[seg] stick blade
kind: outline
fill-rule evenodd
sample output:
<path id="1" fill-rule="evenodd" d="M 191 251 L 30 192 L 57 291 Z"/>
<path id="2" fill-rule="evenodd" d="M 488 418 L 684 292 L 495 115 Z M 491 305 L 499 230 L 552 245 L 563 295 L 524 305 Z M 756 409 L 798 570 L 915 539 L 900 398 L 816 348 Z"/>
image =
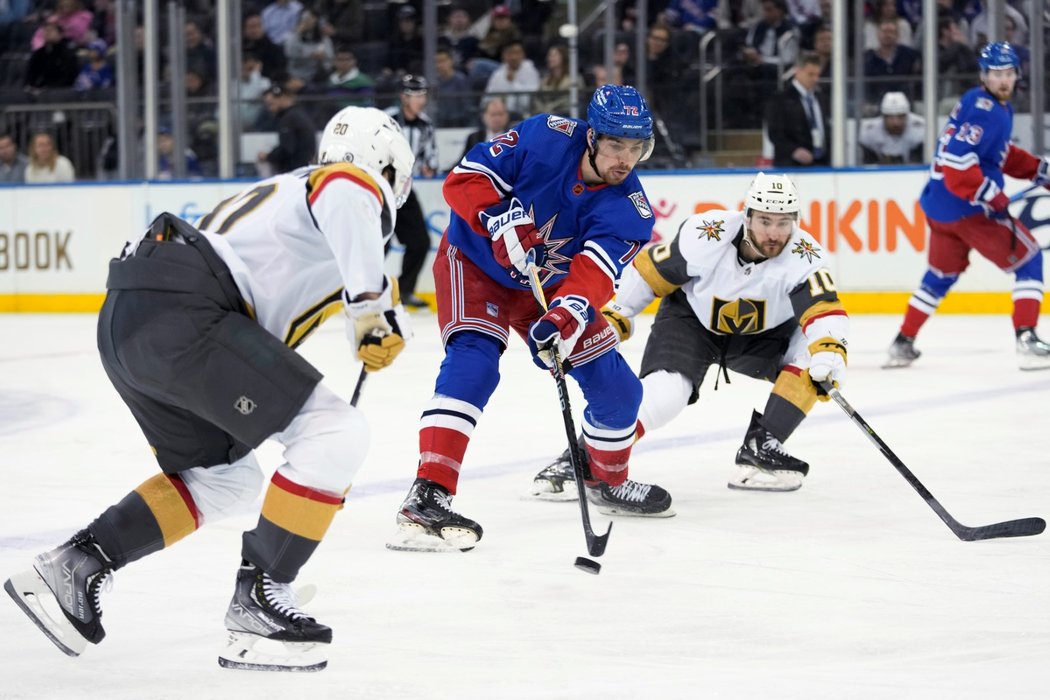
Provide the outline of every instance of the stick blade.
<path id="1" fill-rule="evenodd" d="M 1046 527 L 1046 522 L 1043 518 L 1034 517 L 1008 521 L 985 526 L 968 528 L 956 533 L 963 541 L 973 541 L 1000 538 L 1034 536 L 1043 533 Z"/>
<path id="2" fill-rule="evenodd" d="M 587 548 L 590 555 L 594 557 L 601 557 L 606 548 L 611 531 L 612 523 L 610 522 L 606 531 L 603 535 L 596 535 L 592 532 L 586 532 Z"/>

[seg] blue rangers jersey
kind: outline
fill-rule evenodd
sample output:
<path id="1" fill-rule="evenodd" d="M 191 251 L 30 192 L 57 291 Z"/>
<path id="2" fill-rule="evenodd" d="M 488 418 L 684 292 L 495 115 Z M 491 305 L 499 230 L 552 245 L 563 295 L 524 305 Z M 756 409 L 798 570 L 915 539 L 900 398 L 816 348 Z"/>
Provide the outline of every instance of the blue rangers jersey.
<path id="1" fill-rule="evenodd" d="M 526 289 L 529 280 L 512 274 L 494 259 L 489 234 L 479 218 L 481 213 L 507 208 L 513 198 L 519 201 L 545 239 L 549 258 L 539 277 L 545 287 L 565 281 L 560 294 L 583 294 L 597 309 L 611 297 L 613 282 L 651 236 L 655 218 L 638 177 L 633 171 L 621 185 L 585 185 L 580 166 L 586 150 L 587 122 L 542 113 L 528 119 L 506 133 L 472 148 L 447 178 L 443 192 L 452 210 L 447 235 L 450 243 L 458 247 L 492 279 L 509 288 Z"/>

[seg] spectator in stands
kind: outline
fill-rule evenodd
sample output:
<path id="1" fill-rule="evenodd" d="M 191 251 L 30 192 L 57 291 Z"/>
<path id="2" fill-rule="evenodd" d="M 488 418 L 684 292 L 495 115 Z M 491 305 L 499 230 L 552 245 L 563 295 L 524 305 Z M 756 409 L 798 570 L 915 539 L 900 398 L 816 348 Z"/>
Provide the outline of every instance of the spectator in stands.
<path id="1" fill-rule="evenodd" d="M 864 46 L 866 50 L 876 50 L 880 45 L 879 29 L 882 22 L 891 22 L 896 25 L 898 42 L 903 45 L 911 47 L 914 41 L 911 24 L 904 18 L 898 15 L 897 0 L 877 0 L 871 16 L 865 21 L 864 32 Z"/>
<path id="2" fill-rule="evenodd" d="M 316 128 L 308 116 L 297 103 L 295 93 L 276 83 L 270 87 L 264 97 L 266 107 L 276 118 L 278 130 L 278 144 L 269 152 L 262 151 L 258 155 L 259 162 L 267 164 L 273 174 L 284 173 L 309 164 L 314 156 L 316 148 Z"/>
<path id="3" fill-rule="evenodd" d="M 503 47 L 512 41 L 522 41 L 522 34 L 519 28 L 513 24 L 509 7 L 505 5 L 496 5 L 490 12 L 491 23 L 488 31 L 479 43 L 478 50 L 481 55 L 492 60 L 501 60 Z"/>
<path id="4" fill-rule="evenodd" d="M 469 74 L 472 61 L 478 53 L 479 38 L 472 33 L 472 24 L 470 16 L 467 10 L 461 6 L 453 6 L 449 11 L 444 29 L 441 33 L 439 41 L 446 42 L 452 52 L 455 63 L 458 68 Z"/>
<path id="5" fill-rule="evenodd" d="M 925 133 L 925 121 L 921 116 L 910 113 L 910 103 L 902 92 L 888 92 L 883 96 L 880 106 L 880 116 L 861 120 L 859 138 L 863 164 L 915 164 L 924 162 L 923 150 Z"/>
<path id="6" fill-rule="evenodd" d="M 307 85 L 320 83 L 332 71 L 334 52 L 331 40 L 322 29 L 322 23 L 314 13 L 309 10 L 303 10 L 299 16 L 299 21 L 294 31 L 289 33 L 285 39 L 284 46 L 289 75 Z"/>
<path id="7" fill-rule="evenodd" d="M 502 95 L 509 110 L 518 118 L 525 117 L 531 113 L 530 107 L 533 94 L 540 86 L 540 76 L 533 62 L 526 58 L 524 46 L 521 40 L 512 40 L 504 46 L 501 53 L 502 63 L 490 76 L 485 89 L 487 95 Z"/>
<path id="8" fill-rule="evenodd" d="M 470 125 L 473 119 L 474 102 L 471 98 L 471 85 L 465 75 L 456 69 L 452 52 L 446 48 L 439 48 L 435 53 L 434 62 L 437 80 L 436 84 L 437 114 L 442 127 L 460 127 Z"/>
<path id="9" fill-rule="evenodd" d="M 798 29 L 787 13 L 786 0 L 761 0 L 761 18 L 751 27 L 746 36 L 742 56 L 745 64 L 753 69 L 772 68 L 773 72 L 761 71 L 765 77 L 772 76 L 777 79 L 777 67 L 789 66 L 795 61 L 798 51 Z M 783 40 L 783 47 L 781 43 L 785 35 L 790 38 Z"/>
<path id="10" fill-rule="evenodd" d="M 31 137 L 28 162 L 24 175 L 25 183 L 53 183 L 72 182 L 75 178 L 75 170 L 70 160 L 58 152 L 51 134 L 47 132 L 37 132 Z"/>
<path id="11" fill-rule="evenodd" d="M 174 139 L 169 128 L 162 127 L 158 130 L 157 141 L 158 169 L 157 180 L 169 180 L 175 178 Z M 191 148 L 185 148 L 184 152 L 186 177 L 202 177 L 202 170 L 196 154 Z"/>
<path id="12" fill-rule="evenodd" d="M 261 130 L 260 117 L 263 112 L 263 106 L 262 101 L 264 93 L 271 87 L 272 82 L 261 74 L 262 64 L 258 57 L 252 53 L 245 53 L 242 57 L 239 85 L 239 113 L 242 130 L 247 131 Z"/>
<path id="13" fill-rule="evenodd" d="M 60 25 L 55 20 L 49 20 L 42 29 L 44 40 L 43 45 L 32 53 L 27 66 L 24 84 L 28 91 L 35 92 L 49 88 L 70 88 L 75 80 L 79 71 L 78 61 L 75 51 L 63 37 Z"/>
<path id="14" fill-rule="evenodd" d="M 564 45 L 554 44 L 548 49 L 546 57 L 546 67 L 534 103 L 535 110 L 539 113 L 550 113 L 564 116 L 569 114 L 570 106 L 570 88 L 574 79 L 569 74 L 568 50 Z"/>
<path id="15" fill-rule="evenodd" d="M 19 43 L 22 38 L 22 28 L 25 23 L 32 5 L 31 0 L 6 0 L 0 3 L 0 55 L 10 48 L 20 48 Z"/>
<path id="16" fill-rule="evenodd" d="M 243 27 L 242 51 L 256 55 L 262 63 L 262 75 L 272 81 L 283 80 L 287 74 L 286 59 L 283 48 L 271 41 L 265 32 L 261 15 L 257 12 L 250 12 L 244 16 Z"/>
<path id="17" fill-rule="evenodd" d="M 328 78 L 329 94 L 339 97 L 339 107 L 354 106 L 372 106 L 375 90 L 375 83 L 373 79 L 359 69 L 355 54 L 348 47 L 341 47 L 335 51 L 334 62 L 334 70 Z"/>
<path id="18" fill-rule="evenodd" d="M 491 97 L 485 101 L 481 116 L 482 127 L 468 135 L 461 159 L 478 143 L 489 141 L 510 129 L 511 122 L 509 113 L 502 98 L 498 97 Z"/>
<path id="19" fill-rule="evenodd" d="M 668 26 L 682 29 L 702 34 L 717 28 L 717 11 L 720 0 L 671 0 L 663 14 L 664 20 Z"/>
<path id="20" fill-rule="evenodd" d="M 348 46 L 365 39 L 364 33 L 365 27 L 365 0 L 315 0 L 313 7 L 318 16 L 324 18 L 331 28 L 332 34 L 330 38 L 335 46 Z"/>
<path id="21" fill-rule="evenodd" d="M 648 31 L 646 39 L 646 73 L 649 83 L 650 107 L 658 113 L 667 113 L 680 97 L 683 66 L 670 49 L 671 43 L 671 30 L 664 25 L 654 24 Z"/>
<path id="22" fill-rule="evenodd" d="M 413 151 L 415 162 L 414 176 L 430 178 L 436 175 L 439 167 L 435 129 L 432 121 L 425 111 L 428 99 L 428 84 L 425 78 L 409 74 L 401 78 L 399 104 L 385 110 L 401 127 Z M 405 249 L 399 281 L 399 286 L 403 304 L 410 309 L 426 308 L 427 304 L 415 295 L 417 281 L 430 248 L 430 238 L 420 203 L 413 187 L 405 203 L 398 211 L 395 226 L 395 235 Z"/>
<path id="23" fill-rule="evenodd" d="M 280 46 L 290 33 L 294 31 L 298 23 L 303 6 L 298 0 L 274 0 L 262 10 L 261 18 L 266 35 L 275 44 Z"/>
<path id="24" fill-rule="evenodd" d="M 1015 49 L 1019 46 L 1027 46 L 1029 32 L 1027 21 L 1022 13 L 1007 3 L 1003 2 L 1004 17 L 1003 40 L 1010 42 Z M 972 19 L 970 27 L 970 44 L 975 47 L 982 47 L 990 41 L 998 39 L 998 37 L 990 37 L 988 29 L 988 2 L 983 2 L 983 8 L 977 16 Z M 1007 31 L 1006 20 L 1012 20 L 1014 26 L 1011 34 Z"/>
<path id="25" fill-rule="evenodd" d="M 820 75 L 821 79 L 830 80 L 832 72 L 832 62 L 831 57 L 833 42 L 831 29 L 829 25 L 824 24 L 815 30 L 813 37 L 813 51 L 819 57 L 821 64 L 821 70 Z"/>
<path id="26" fill-rule="evenodd" d="M 184 36 L 187 68 L 194 70 L 209 81 L 213 81 L 216 76 L 216 68 L 217 62 L 215 50 L 205 38 L 200 25 L 196 20 L 188 20 L 185 25 Z"/>
<path id="27" fill-rule="evenodd" d="M 0 133 L 0 183 L 24 183 L 25 171 L 29 160 L 23 154 L 19 153 L 17 145 L 12 137 L 5 133 Z"/>
<path id="28" fill-rule="evenodd" d="M 390 39 L 388 55 L 386 66 L 398 74 L 405 73 L 422 74 L 423 48 L 423 37 L 419 25 L 417 11 L 413 6 L 405 4 L 399 9 L 397 15 L 397 28 Z"/>
<path id="29" fill-rule="evenodd" d="M 112 66 L 107 62 L 107 46 L 105 41 L 101 39 L 96 39 L 88 43 L 86 51 L 87 58 L 73 84 L 73 89 L 79 91 L 87 91 L 112 87 L 115 83 L 115 73 Z"/>
<path id="30" fill-rule="evenodd" d="M 879 25 L 879 46 L 873 50 L 867 50 L 864 55 L 864 75 L 867 81 L 867 101 L 871 104 L 877 104 L 886 91 L 904 92 L 906 96 L 913 95 L 916 83 L 911 78 L 918 75 L 920 68 L 920 56 L 918 52 L 898 42 L 898 22 L 894 20 L 883 20 Z"/>
<path id="31" fill-rule="evenodd" d="M 819 57 L 813 52 L 801 52 L 797 61 L 792 81 L 766 103 L 765 124 L 768 136 L 774 147 L 774 167 L 827 166 L 830 162 L 827 146 L 829 127 L 816 93 L 820 75 L 821 66 Z"/>
<path id="32" fill-rule="evenodd" d="M 109 47 L 116 43 L 116 25 L 117 11 L 114 5 L 115 0 L 93 0 L 91 11 L 93 12 L 91 30 L 96 38 L 103 39 Z"/>
<path id="33" fill-rule="evenodd" d="M 938 93 L 941 99 L 952 99 L 953 101 L 976 83 L 979 70 L 976 52 L 966 42 L 962 29 L 957 20 L 949 15 L 941 17 L 938 24 Z"/>
<path id="34" fill-rule="evenodd" d="M 954 0 L 937 0 L 937 15 L 939 20 L 945 18 L 950 18 L 954 20 L 958 26 L 961 33 L 961 42 L 969 44 L 969 29 L 970 31 L 969 18 L 964 8 L 964 3 Z M 972 12 L 971 16 L 975 17 L 977 12 Z"/>
<path id="35" fill-rule="evenodd" d="M 808 25 L 817 25 L 821 24 L 825 21 L 820 0 L 786 0 L 789 16 L 796 25 L 800 27 Z M 829 14 L 826 20 L 830 21 L 831 18 Z"/>
<path id="36" fill-rule="evenodd" d="M 55 12 L 47 16 L 45 25 L 52 22 L 57 23 L 65 40 L 80 46 L 84 45 L 91 37 L 89 32 L 94 14 L 84 9 L 81 0 L 58 0 L 55 8 Z M 32 36 L 31 47 L 34 51 L 42 47 L 46 41 L 42 27 Z"/>

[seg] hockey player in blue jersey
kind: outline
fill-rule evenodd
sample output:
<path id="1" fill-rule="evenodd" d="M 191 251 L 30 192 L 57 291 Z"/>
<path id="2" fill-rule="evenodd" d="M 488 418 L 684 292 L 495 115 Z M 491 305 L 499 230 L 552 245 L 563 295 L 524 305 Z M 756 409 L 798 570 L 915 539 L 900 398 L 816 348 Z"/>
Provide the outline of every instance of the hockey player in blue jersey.
<path id="1" fill-rule="evenodd" d="M 940 137 L 929 180 L 919 200 L 930 226 L 929 268 L 912 297 L 899 333 L 890 347 L 887 367 L 905 367 L 921 356 L 914 346 L 915 336 L 969 264 L 969 251 L 975 250 L 1005 272 L 1015 274 L 1012 318 L 1015 331 L 1019 366 L 1024 370 L 1050 368 L 1050 345 L 1039 339 L 1035 332 L 1043 295 L 1043 263 L 1041 250 L 1028 228 L 1008 214 L 1009 197 L 1003 192 L 1004 174 L 1050 187 L 1050 157 L 1039 158 L 1010 143 L 1013 121 L 1012 95 L 1019 75 L 1020 62 L 1016 51 L 1006 41 L 988 44 L 978 56 L 982 86 L 966 92 L 954 108 Z"/>
<path id="2" fill-rule="evenodd" d="M 443 193 L 452 211 L 434 266 L 439 323 L 446 352 L 433 395 L 420 418 L 418 475 L 397 516 L 398 536 L 390 548 L 423 551 L 472 548 L 483 532 L 479 524 L 450 510 L 470 436 L 499 380 L 499 361 L 512 329 L 530 345 L 536 365 L 546 368 L 552 346 L 567 363 L 587 402 L 582 421 L 591 479 L 588 497 L 606 511 L 635 515 L 670 515 L 670 496 L 664 489 L 626 479 L 642 385 L 616 349 L 617 335 L 599 311 L 612 296 L 614 281 L 652 235 L 653 213 L 633 167 L 653 150 L 652 119 L 643 98 L 633 87 L 605 85 L 596 90 L 584 121 L 545 114 L 530 117 L 508 132 L 472 148 L 444 182 Z M 539 310 L 529 287 L 528 264 L 535 262 L 551 308 L 545 313 Z"/>

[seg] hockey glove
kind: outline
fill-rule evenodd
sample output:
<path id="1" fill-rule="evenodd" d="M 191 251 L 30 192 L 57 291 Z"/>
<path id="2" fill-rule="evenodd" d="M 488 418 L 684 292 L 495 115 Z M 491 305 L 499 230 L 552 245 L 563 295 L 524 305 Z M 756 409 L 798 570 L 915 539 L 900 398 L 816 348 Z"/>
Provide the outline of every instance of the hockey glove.
<path id="1" fill-rule="evenodd" d="M 809 349 L 811 356 L 809 370 L 809 377 L 819 388 L 819 382 L 830 381 L 837 389 L 840 382 L 844 380 L 847 364 L 847 352 L 845 343 L 827 335 L 810 344 Z M 818 398 L 825 401 L 829 399 L 826 393 L 818 390 Z"/>
<path id="2" fill-rule="evenodd" d="M 606 319 L 617 334 L 621 343 L 629 339 L 633 333 L 633 323 L 630 317 L 623 313 L 623 307 L 615 303 L 612 303 L 602 308 L 601 313 Z"/>
<path id="3" fill-rule="evenodd" d="M 358 359 L 364 364 L 366 371 L 374 372 L 390 365 L 404 348 L 406 340 L 411 339 L 412 335 L 408 314 L 400 302 L 397 281 L 386 277 L 384 290 L 378 298 L 361 300 L 352 302 L 344 300 L 348 317 L 347 334 L 357 351 Z"/>
<path id="4" fill-rule="evenodd" d="M 512 198 L 509 203 L 503 203 L 480 213 L 481 224 L 488 230 L 492 243 L 492 249 L 495 260 L 514 276 L 527 274 L 530 263 L 540 267 L 545 264 L 547 256 L 543 237 L 536 228 L 532 219 L 516 198 Z M 529 251 L 533 251 L 532 259 L 529 258 Z"/>
<path id="5" fill-rule="evenodd" d="M 1040 161 L 1035 178 L 1033 178 L 1033 183 L 1037 185 L 1041 185 L 1050 190 L 1050 157 L 1043 157 Z"/>
<path id="6" fill-rule="evenodd" d="M 991 219 L 1004 219 L 1010 216 L 1008 209 L 1010 202 L 1006 194 L 1002 192 L 998 185 L 986 177 L 972 202 L 983 207 L 985 215 Z"/>
<path id="7" fill-rule="evenodd" d="M 554 299 L 547 312 L 531 326 L 529 333 L 530 339 L 535 346 L 536 354 L 544 364 L 553 368 L 554 364 L 553 354 L 556 353 L 563 362 L 569 357 L 593 316 L 594 312 L 585 298 L 573 295 Z"/>

